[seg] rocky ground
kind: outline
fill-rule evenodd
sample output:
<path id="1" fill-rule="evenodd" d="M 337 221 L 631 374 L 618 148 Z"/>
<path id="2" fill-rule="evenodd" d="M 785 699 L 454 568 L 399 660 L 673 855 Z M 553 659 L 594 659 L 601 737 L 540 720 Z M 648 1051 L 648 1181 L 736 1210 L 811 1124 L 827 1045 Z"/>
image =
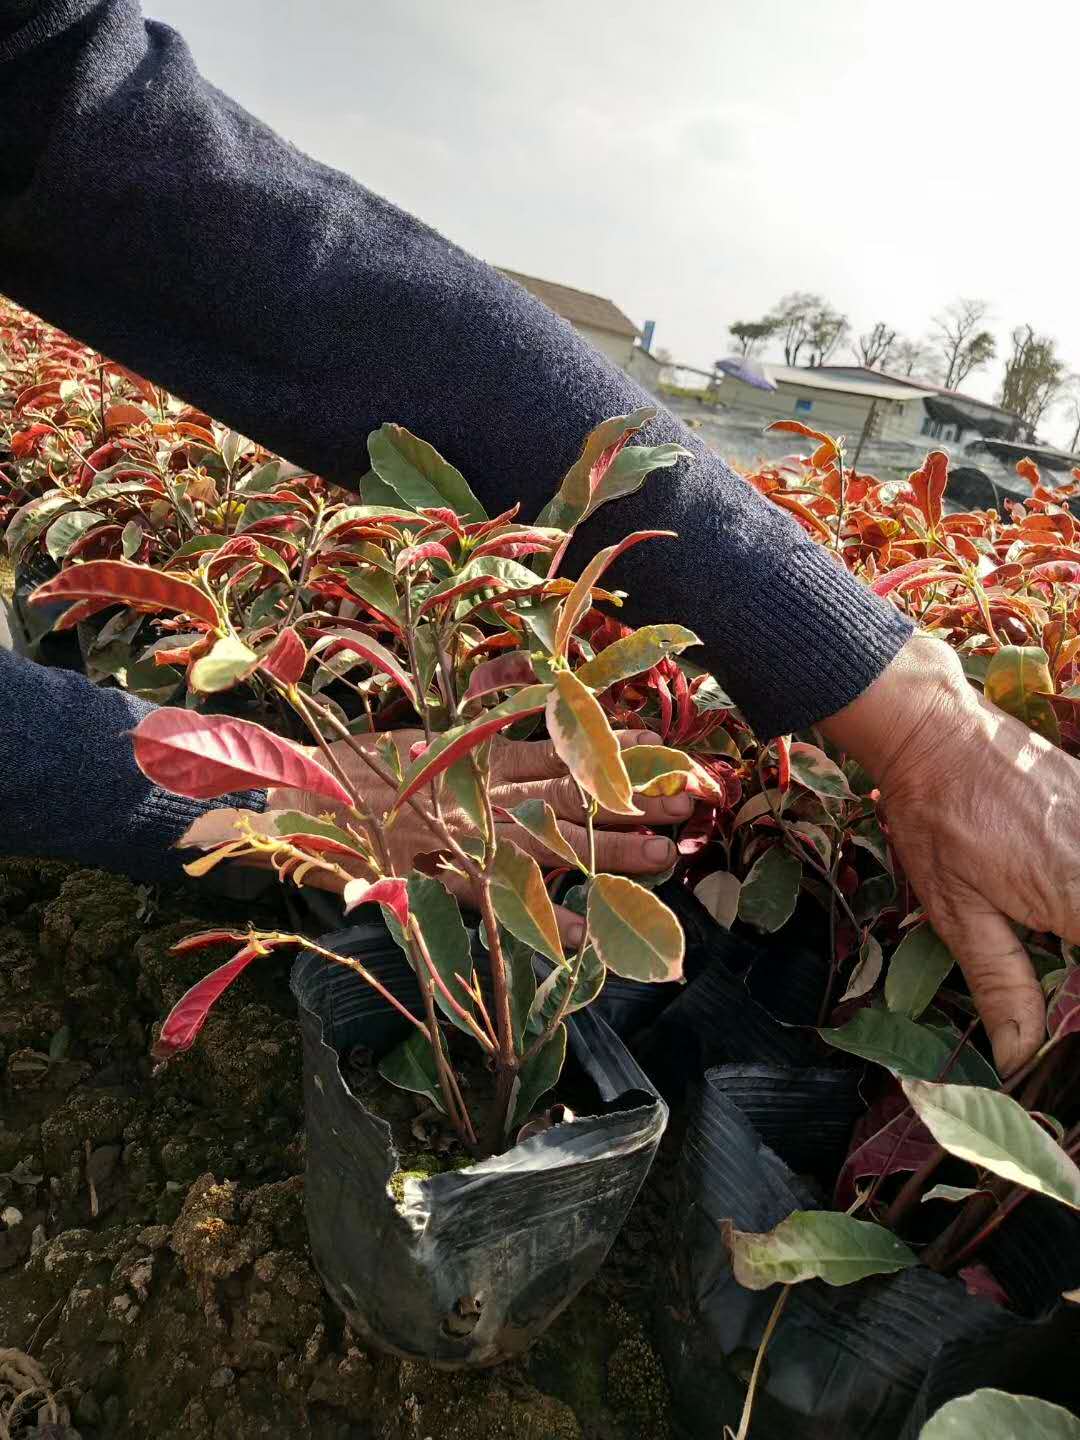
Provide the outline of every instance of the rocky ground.
<path id="1" fill-rule="evenodd" d="M 303 1215 L 303 1139 L 299 1036 L 284 961 L 255 966 L 221 1001 L 194 1050 L 154 1076 L 148 1054 L 152 1026 L 194 978 L 215 963 L 215 951 L 172 957 L 171 944 L 209 921 L 242 917 L 189 892 L 161 897 L 114 876 L 46 862 L 0 861 L 0 1434 L 14 1393 L 33 1388 L 20 1353 L 36 1361 L 55 1401 L 28 1394 L 9 1433 L 16 1440 L 253 1440 L 257 1438 L 341 1440 L 662 1440 L 668 1432 L 668 1393 L 648 1332 L 662 1267 L 668 1168 L 662 1159 L 599 1277 L 520 1364 L 466 1377 L 370 1353 L 358 1343 L 322 1289 L 310 1262 Z"/>

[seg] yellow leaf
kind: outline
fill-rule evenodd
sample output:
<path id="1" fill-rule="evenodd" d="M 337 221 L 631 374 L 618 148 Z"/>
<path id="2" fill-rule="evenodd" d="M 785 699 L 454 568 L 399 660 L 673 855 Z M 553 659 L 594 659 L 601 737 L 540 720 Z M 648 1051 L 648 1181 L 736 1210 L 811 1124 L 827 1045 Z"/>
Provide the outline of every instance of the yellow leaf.
<path id="1" fill-rule="evenodd" d="M 555 750 L 582 788 L 606 809 L 617 814 L 636 815 L 642 813 L 634 807 L 632 788 L 617 740 L 603 711 L 597 701 L 572 673 L 564 671 L 558 674 L 546 706 L 547 729 Z"/>

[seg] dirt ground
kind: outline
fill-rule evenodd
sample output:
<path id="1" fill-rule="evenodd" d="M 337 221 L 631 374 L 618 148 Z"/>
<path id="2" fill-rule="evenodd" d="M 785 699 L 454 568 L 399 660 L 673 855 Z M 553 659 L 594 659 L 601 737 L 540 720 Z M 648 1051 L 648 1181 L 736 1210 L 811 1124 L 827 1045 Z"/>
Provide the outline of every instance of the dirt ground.
<path id="1" fill-rule="evenodd" d="M 31 1354 L 48 1377 L 58 1408 L 37 1410 L 40 1397 L 27 1397 L 11 1440 L 211 1440 L 496 1440 L 662 1440 L 668 1433 L 668 1391 L 648 1333 L 660 1284 L 670 1167 L 663 1155 L 603 1271 L 520 1364 L 473 1376 L 445 1374 L 368 1352 L 353 1337 L 311 1267 L 303 1215 L 303 1139 L 299 1033 L 283 960 L 254 967 L 221 1001 L 194 1050 L 154 1077 L 148 1055 L 151 1027 L 196 976 L 216 962 L 213 950 L 175 958 L 168 949 L 181 936 L 214 920 L 249 918 L 191 891 L 160 896 L 115 876 L 48 863 L 0 859 L 0 1399 L 4 1348 Z"/>

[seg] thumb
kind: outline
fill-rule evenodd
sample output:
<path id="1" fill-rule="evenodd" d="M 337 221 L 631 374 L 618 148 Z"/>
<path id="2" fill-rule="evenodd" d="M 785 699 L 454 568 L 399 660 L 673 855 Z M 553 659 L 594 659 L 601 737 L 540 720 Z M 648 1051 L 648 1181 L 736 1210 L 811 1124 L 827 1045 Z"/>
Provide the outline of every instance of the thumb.
<path id="1" fill-rule="evenodd" d="M 1045 1038 L 1045 1000 L 1028 954 L 1003 915 L 972 888 L 966 886 L 952 899 L 947 916 L 936 915 L 931 907 L 927 909 L 936 932 L 959 963 L 991 1043 L 998 1070 L 1004 1078 L 1029 1059 Z"/>

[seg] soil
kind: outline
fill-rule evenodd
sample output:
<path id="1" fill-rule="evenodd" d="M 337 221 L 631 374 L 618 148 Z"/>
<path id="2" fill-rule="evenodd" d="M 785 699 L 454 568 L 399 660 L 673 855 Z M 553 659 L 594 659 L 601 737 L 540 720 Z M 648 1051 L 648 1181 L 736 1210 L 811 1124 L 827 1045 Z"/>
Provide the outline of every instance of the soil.
<path id="1" fill-rule="evenodd" d="M 673 1147 L 666 1148 L 602 1272 L 520 1363 L 472 1376 L 449 1374 L 364 1350 L 322 1288 L 311 1265 L 303 1213 L 304 1150 L 299 1035 L 285 964 L 271 960 L 252 968 L 220 1001 L 193 1050 L 155 1074 L 148 1055 L 153 1026 L 194 979 L 226 956 L 210 949 L 178 957 L 168 952 L 178 938 L 210 923 L 247 921 L 253 915 L 186 889 L 161 896 L 120 877 L 46 862 L 0 859 L 0 1351 L 25 1352 L 47 1375 L 56 1406 L 30 1395 L 11 1429 L 12 1440 L 217 1440 L 497 1440 L 663 1440 L 668 1433 L 669 1391 L 649 1338 L 651 1318 L 663 1276 Z M 0 1434 L 5 1391 L 0 1367 Z"/>

